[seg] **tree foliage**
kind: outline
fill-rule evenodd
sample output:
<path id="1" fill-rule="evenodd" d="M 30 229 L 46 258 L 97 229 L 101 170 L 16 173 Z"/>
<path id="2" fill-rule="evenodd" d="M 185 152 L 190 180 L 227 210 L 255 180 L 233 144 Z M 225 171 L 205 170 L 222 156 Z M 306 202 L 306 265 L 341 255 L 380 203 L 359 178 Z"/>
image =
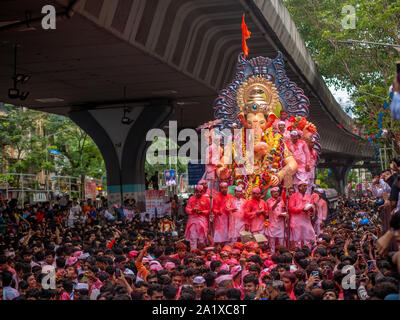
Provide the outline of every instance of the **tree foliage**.
<path id="1" fill-rule="evenodd" d="M 384 103 L 388 96 L 388 91 L 392 81 L 395 69 L 395 61 L 399 59 L 399 53 L 392 47 L 367 44 L 344 44 L 337 41 L 355 40 L 394 44 L 400 44 L 399 26 L 400 22 L 400 2 L 396 0 L 283 0 L 287 7 L 319 70 L 328 84 L 348 91 L 354 103 L 350 108 L 356 120 L 355 133 L 362 133 L 362 144 L 366 144 L 370 147 L 377 145 L 391 145 L 391 137 L 382 137 L 382 129 L 398 130 L 400 127 L 398 123 L 392 124 L 390 116 L 390 108 L 383 108 Z M 347 15 L 352 12 L 346 10 L 349 5 L 355 7 L 355 28 L 345 29 L 343 23 L 349 22 Z"/>
<path id="2" fill-rule="evenodd" d="M 90 137 L 70 120 L 64 117 L 7 105 L 4 113 L 0 119 L 0 154 L 2 161 L 3 171 L 36 174 L 43 170 L 61 175 L 65 175 L 83 178 L 87 176 L 101 179 L 105 174 L 104 162 L 98 148 Z"/>
<path id="3" fill-rule="evenodd" d="M 104 176 L 106 172 L 104 162 L 99 149 L 87 133 L 77 126 L 70 120 L 56 115 L 55 115 L 51 115 L 46 122 L 46 131 L 49 135 L 48 145 L 61 153 L 54 162 L 60 169 L 58 174 L 65 175 L 79 176 L 81 177 L 88 176 L 100 179 Z M 56 134 L 51 135 L 52 132 L 56 132 Z"/>
<path id="4" fill-rule="evenodd" d="M 324 188 L 335 188 L 335 181 L 333 173 L 327 168 L 322 168 L 324 169 L 318 169 L 317 178 L 320 182 L 319 187 Z"/>
<path id="5" fill-rule="evenodd" d="M 168 151 L 172 146 L 172 149 L 179 149 L 179 146 L 168 138 L 161 137 L 157 137 L 152 143 L 148 150 L 148 151 L 153 152 L 155 151 L 162 152 L 164 151 L 166 155 L 165 158 L 165 163 L 150 164 L 148 160 L 145 163 L 145 167 L 146 179 L 149 184 L 151 177 L 158 173 L 163 173 L 164 170 L 175 169 L 177 174 L 187 173 L 187 166 L 188 158 L 179 157 L 174 161 L 167 155 Z"/>

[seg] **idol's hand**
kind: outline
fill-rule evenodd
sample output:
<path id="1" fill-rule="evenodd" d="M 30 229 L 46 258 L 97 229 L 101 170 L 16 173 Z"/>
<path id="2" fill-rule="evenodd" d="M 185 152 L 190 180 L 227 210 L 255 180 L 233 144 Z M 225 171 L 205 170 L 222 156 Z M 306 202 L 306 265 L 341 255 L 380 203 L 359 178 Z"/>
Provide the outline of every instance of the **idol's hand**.
<path id="1" fill-rule="evenodd" d="M 271 148 L 270 147 L 267 143 L 263 142 L 259 142 L 254 145 L 254 152 L 259 155 L 262 156 L 268 154 Z"/>
<path id="2" fill-rule="evenodd" d="M 275 187 L 275 186 L 279 185 L 280 181 L 279 177 L 276 175 L 272 175 L 270 185 L 271 187 Z"/>

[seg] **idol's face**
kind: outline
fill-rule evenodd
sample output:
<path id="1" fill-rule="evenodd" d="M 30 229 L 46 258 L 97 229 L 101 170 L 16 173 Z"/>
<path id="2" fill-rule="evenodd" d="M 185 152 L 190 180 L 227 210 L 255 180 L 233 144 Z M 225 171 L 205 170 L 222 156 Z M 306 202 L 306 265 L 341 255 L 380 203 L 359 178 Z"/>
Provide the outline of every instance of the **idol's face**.
<path id="1" fill-rule="evenodd" d="M 263 113 L 249 113 L 246 118 L 247 122 L 248 128 L 253 129 L 260 129 L 263 131 L 267 130 L 266 129 L 267 122 Z"/>

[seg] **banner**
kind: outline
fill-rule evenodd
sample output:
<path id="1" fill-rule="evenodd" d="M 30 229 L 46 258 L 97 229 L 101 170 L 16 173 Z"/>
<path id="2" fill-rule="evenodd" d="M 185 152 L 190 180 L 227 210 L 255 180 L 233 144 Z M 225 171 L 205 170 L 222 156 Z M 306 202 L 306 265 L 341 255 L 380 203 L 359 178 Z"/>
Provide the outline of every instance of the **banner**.
<path id="1" fill-rule="evenodd" d="M 5 190 L 1 190 L 3 191 L 0 191 L 0 198 L 2 201 L 5 200 L 10 199 L 17 198 L 17 192 L 8 191 L 10 192 L 8 192 L 8 196 L 7 198 L 7 194 Z"/>
<path id="2" fill-rule="evenodd" d="M 86 200 L 91 199 L 95 200 L 96 199 L 97 191 L 96 182 L 85 182 L 85 198 Z"/>
<path id="3" fill-rule="evenodd" d="M 164 172 L 164 175 L 167 187 L 170 186 L 174 186 L 176 185 L 176 181 L 175 170 L 173 169 L 169 170 L 165 170 Z"/>
<path id="4" fill-rule="evenodd" d="M 205 171 L 205 165 L 203 164 L 193 164 L 189 163 L 188 166 L 188 176 L 189 174 L 188 183 L 190 185 L 197 185 L 200 180 L 203 176 Z"/>
<path id="5" fill-rule="evenodd" d="M 47 201 L 47 197 L 45 193 L 34 193 L 33 196 L 33 202 L 45 202 Z"/>
<path id="6" fill-rule="evenodd" d="M 163 190 L 146 190 L 145 194 L 146 200 L 146 212 L 150 214 L 150 216 L 157 216 L 157 218 L 163 217 L 164 216 L 166 212 L 165 201 L 165 191 Z"/>
<path id="7" fill-rule="evenodd" d="M 171 215 L 171 211 L 172 207 L 171 206 L 171 202 L 167 203 L 164 203 L 164 215 L 172 216 Z"/>

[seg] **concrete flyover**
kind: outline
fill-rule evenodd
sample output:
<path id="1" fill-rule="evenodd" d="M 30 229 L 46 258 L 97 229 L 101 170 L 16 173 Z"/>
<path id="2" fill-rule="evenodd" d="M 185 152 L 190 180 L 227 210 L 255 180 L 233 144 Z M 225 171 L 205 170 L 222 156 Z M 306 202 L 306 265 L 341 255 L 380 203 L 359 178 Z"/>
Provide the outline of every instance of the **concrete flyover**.
<path id="1" fill-rule="evenodd" d="M 106 162 L 110 202 L 118 202 L 123 197 L 134 195 L 142 201 L 144 186 L 144 154 L 148 145 L 143 141 L 145 132 L 150 128 L 163 127 L 167 120 L 177 120 L 180 128 L 193 128 L 213 118 L 212 104 L 219 90 L 231 81 L 235 72 L 237 57 L 241 50 L 241 16 L 245 11 L 247 23 L 252 35 L 248 42 L 251 57 L 264 56 L 275 58 L 279 50 L 283 53 L 288 77 L 302 88 L 310 100 L 310 120 L 318 126 L 325 162 L 332 158 L 343 158 L 345 167 L 357 160 L 373 158 L 372 150 L 355 148 L 352 139 L 358 139 L 351 131 L 351 121 L 331 95 L 284 5 L 281 0 L 62 0 L 53 1 L 58 17 L 55 31 L 41 29 L 42 7 L 49 4 L 48 0 L 0 1 L 0 101 L 22 105 L 34 109 L 68 116 L 90 134 L 101 150 Z M 13 45 L 18 44 L 17 71 L 33 76 L 24 87 L 31 94 L 23 101 L 9 99 L 7 95 L 13 73 Z M 127 125 L 120 124 L 125 106 L 129 108 L 128 116 L 134 121 Z M 126 86 L 126 98 L 122 95 Z"/>

